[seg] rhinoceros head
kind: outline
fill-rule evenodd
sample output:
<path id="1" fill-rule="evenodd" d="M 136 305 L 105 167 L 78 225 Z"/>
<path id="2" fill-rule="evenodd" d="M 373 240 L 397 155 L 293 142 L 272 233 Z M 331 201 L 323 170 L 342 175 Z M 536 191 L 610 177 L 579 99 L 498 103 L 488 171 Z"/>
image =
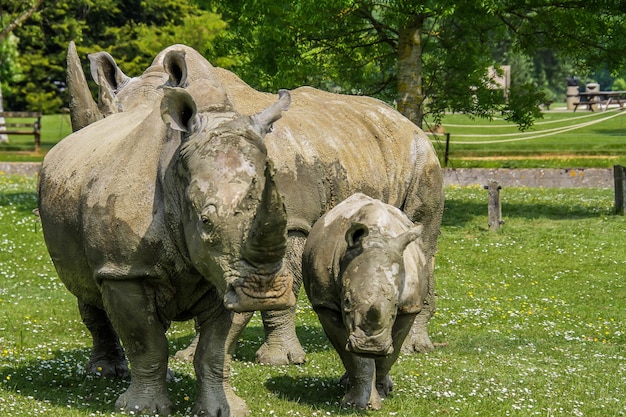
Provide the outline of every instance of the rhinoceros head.
<path id="1" fill-rule="evenodd" d="M 70 113 L 73 132 L 114 113 L 130 111 L 142 108 L 158 108 L 163 92 L 164 85 L 185 87 L 193 76 L 200 77 L 210 74 L 211 65 L 192 49 L 183 45 L 172 45 L 157 56 L 151 66 L 140 77 L 129 77 L 120 69 L 115 60 L 109 53 L 103 51 L 89 54 L 90 72 L 93 79 L 98 86 L 98 101 L 94 101 L 81 65 L 74 42 L 70 42 L 67 55 L 67 81 L 70 98 Z M 187 77 L 189 61 L 194 75 Z"/>
<path id="2" fill-rule="evenodd" d="M 290 103 L 289 92 L 281 91 L 279 101 L 255 116 L 240 116 L 233 111 L 230 102 L 218 86 L 200 82 L 191 85 L 186 89 L 178 88 L 166 89 L 161 109 L 164 121 L 173 129 L 183 132 L 178 157 L 174 159 L 172 190 L 178 188 L 177 203 L 184 241 L 192 263 L 197 270 L 223 292 L 225 307 L 238 311 L 245 311 L 286 308 L 295 304 L 291 276 L 283 272 L 282 260 L 286 250 L 286 210 L 281 196 L 277 191 L 273 176 L 273 168 L 263 141 L 273 122 L 279 119 Z"/>
<path id="3" fill-rule="evenodd" d="M 376 356 L 384 356 L 393 353 L 392 331 L 398 310 L 398 304 L 403 286 L 404 276 L 403 252 L 409 244 L 420 236 L 422 229 L 421 224 L 396 237 L 385 236 L 376 228 L 369 229 L 365 224 L 353 223 L 346 234 L 347 252 L 340 266 L 341 272 L 342 312 L 344 324 L 350 333 L 345 350 L 358 354 Z"/>

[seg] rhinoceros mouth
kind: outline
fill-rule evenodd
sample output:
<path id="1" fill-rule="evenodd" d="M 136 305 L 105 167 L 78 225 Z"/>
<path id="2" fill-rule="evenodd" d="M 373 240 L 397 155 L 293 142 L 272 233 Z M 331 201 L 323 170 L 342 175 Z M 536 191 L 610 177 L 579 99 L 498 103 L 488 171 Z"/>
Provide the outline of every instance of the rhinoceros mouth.
<path id="1" fill-rule="evenodd" d="M 394 350 L 391 338 L 382 333 L 377 335 L 372 336 L 356 335 L 353 332 L 349 337 L 345 349 L 350 352 L 359 355 L 371 357 L 376 357 L 387 356 L 393 353 Z"/>
<path id="2" fill-rule="evenodd" d="M 226 308 L 237 312 L 252 311 L 275 310 L 287 309 L 295 305 L 296 301 L 295 296 L 292 289 L 293 285 L 293 277 L 287 272 L 281 269 L 277 271 L 266 273 L 257 273 L 249 271 L 243 275 L 229 283 L 227 290 L 224 296 L 224 304 Z"/>

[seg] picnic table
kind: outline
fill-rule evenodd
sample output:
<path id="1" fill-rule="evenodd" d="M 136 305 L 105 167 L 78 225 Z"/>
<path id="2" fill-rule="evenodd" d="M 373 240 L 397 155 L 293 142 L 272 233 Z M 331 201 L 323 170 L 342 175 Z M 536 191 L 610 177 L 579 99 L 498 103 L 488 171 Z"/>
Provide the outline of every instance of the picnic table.
<path id="1" fill-rule="evenodd" d="M 604 110 L 608 109 L 610 104 L 614 103 L 619 104 L 620 108 L 623 108 L 626 101 L 626 91 L 591 91 L 587 92 L 579 92 L 579 101 L 574 103 L 574 111 L 576 111 L 579 105 L 587 106 L 588 110 L 594 111 L 596 106 L 601 110 L 604 104 Z"/>

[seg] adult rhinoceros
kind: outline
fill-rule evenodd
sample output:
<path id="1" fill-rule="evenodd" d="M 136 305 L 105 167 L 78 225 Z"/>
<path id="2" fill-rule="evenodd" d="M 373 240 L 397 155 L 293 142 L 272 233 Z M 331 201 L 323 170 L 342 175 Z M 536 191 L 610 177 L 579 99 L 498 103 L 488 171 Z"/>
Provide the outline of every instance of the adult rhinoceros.
<path id="1" fill-rule="evenodd" d="M 433 258 L 435 254 L 443 207 L 442 178 L 438 161 L 431 143 L 422 131 L 392 108 L 375 99 L 327 93 L 303 86 L 291 92 L 292 102 L 290 109 L 266 140 L 268 152 L 276 167 L 275 179 L 279 192 L 284 196 L 288 217 L 287 266 L 295 279 L 294 291 L 297 295 L 301 282 L 301 255 L 309 228 L 322 215 L 351 194 L 361 192 L 402 209 L 410 219 L 424 225 L 423 241 L 427 260 L 429 289 L 425 304 L 404 344 L 403 350 L 408 351 L 433 349 L 427 333 L 427 324 L 435 309 L 433 277 Z M 214 67 L 194 50 L 183 45 L 173 45 L 159 54 L 152 65 L 140 79 L 128 79 L 106 53 L 92 57 L 92 74 L 96 74 L 100 87 L 100 108 L 130 111 L 127 102 L 135 103 L 127 98 L 149 74 L 162 76 L 165 70 L 170 85 L 184 87 L 194 95 L 203 94 L 197 81 L 204 80 L 213 87 L 219 86 L 230 98 L 235 109 L 242 114 L 252 114 L 270 105 L 273 100 L 273 95 L 255 91 L 229 71 Z M 295 334 L 295 307 L 285 311 L 266 311 L 262 313 L 267 339 L 257 353 L 257 360 L 264 363 L 280 364 L 301 362 L 306 358 Z M 74 107 L 84 120 L 80 109 L 95 107 L 85 85 L 79 86 L 72 96 L 81 98 Z M 118 106 L 109 106 L 108 102 L 116 102 Z M 80 79 L 78 72 L 73 78 Z M 157 86 L 156 93 L 162 94 Z"/>
<path id="2" fill-rule="evenodd" d="M 317 219 L 341 201 L 358 191 L 402 209 L 411 220 L 424 225 L 423 240 L 427 264 L 429 288 L 425 303 L 403 345 L 403 352 L 428 351 L 434 349 L 427 332 L 427 323 L 435 310 L 433 263 L 442 216 L 444 196 L 441 169 L 431 142 L 421 130 L 395 110 L 379 100 L 367 97 L 332 94 L 308 87 L 301 87 L 291 91 L 292 103 L 289 110 L 266 141 L 269 154 L 277 169 L 276 179 L 277 187 L 284 197 L 288 215 L 288 236 L 287 265 L 295 279 L 294 286 L 296 297 L 302 281 L 301 268 L 301 255 L 309 229 Z M 180 80 L 202 78 L 197 69 L 211 68 L 204 76 L 218 80 L 231 99 L 236 110 L 245 114 L 257 112 L 271 103 L 273 95 L 254 90 L 231 72 L 205 64 L 200 67 L 196 61 L 207 62 L 192 49 L 177 44 L 164 58 L 164 67 L 171 75 L 171 82 L 185 84 Z M 298 363 L 304 361 L 304 353 L 295 334 L 295 306 L 287 311 L 262 311 L 266 340 L 257 353 L 257 361 L 270 364 Z"/>
<path id="3" fill-rule="evenodd" d="M 129 412 L 167 415 L 173 412 L 166 385 L 168 346 L 164 333 L 170 321 L 197 318 L 201 335 L 194 362 L 199 388 L 194 414 L 214 416 L 247 416 L 246 404 L 234 394 L 229 382 L 230 359 L 235 343 L 251 315 L 234 312 L 284 308 L 295 305 L 291 277 L 283 273 L 282 262 L 286 248 L 286 208 L 276 188 L 273 169 L 262 139 L 289 104 L 290 98 L 287 92 L 265 110 L 251 117 L 239 115 L 219 86 L 203 79 L 194 84 L 195 97 L 177 87 L 168 87 L 168 77 L 158 61 L 141 77 L 127 81 L 113 90 L 109 101 L 120 104 L 112 113 L 94 122 L 86 116 L 73 118 L 80 129 L 64 139 L 45 156 L 40 175 L 39 206 L 46 244 L 61 280 L 78 299 L 81 315 L 94 340 L 88 369 L 116 377 L 128 373 L 119 335 L 131 365 L 131 384 L 116 402 L 116 408 Z"/>

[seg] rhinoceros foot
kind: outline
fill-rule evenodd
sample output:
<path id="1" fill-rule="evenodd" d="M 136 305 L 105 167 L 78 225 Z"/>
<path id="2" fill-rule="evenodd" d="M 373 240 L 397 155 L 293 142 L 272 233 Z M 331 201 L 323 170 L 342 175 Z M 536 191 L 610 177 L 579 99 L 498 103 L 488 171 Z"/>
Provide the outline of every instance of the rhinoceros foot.
<path id="1" fill-rule="evenodd" d="M 250 411 L 244 401 L 232 392 L 227 393 L 229 394 L 223 393 L 216 395 L 216 394 L 202 398 L 198 398 L 191 414 L 195 416 L 212 417 L 246 417 L 250 415 Z"/>
<path id="2" fill-rule="evenodd" d="M 272 365 L 303 364 L 306 359 L 306 355 L 298 339 L 295 329 L 296 306 L 286 310 L 276 311 L 262 311 L 266 340 L 256 352 L 256 362 L 261 364 Z"/>
<path id="3" fill-rule="evenodd" d="M 348 391 L 343 398 L 341 402 L 342 406 L 365 410 L 367 409 L 376 410 L 380 410 L 382 407 L 382 400 L 377 390 L 375 389 L 368 389 L 363 385 L 351 385 Z"/>
<path id="4" fill-rule="evenodd" d="M 188 362 L 193 362 L 194 357 L 195 353 L 199 340 L 199 335 L 197 332 L 196 334 L 188 347 L 184 349 L 177 351 L 174 357 L 177 360 Z"/>
<path id="5" fill-rule="evenodd" d="M 282 344 L 278 345 L 266 342 L 257 350 L 255 358 L 257 363 L 275 366 L 293 364 L 300 364 L 305 363 L 306 355 L 300 344 Z"/>
<path id="6" fill-rule="evenodd" d="M 118 399 L 115 405 L 116 409 L 134 415 L 157 415 L 161 417 L 168 416 L 172 414 L 173 405 L 167 395 L 166 389 L 155 393 L 155 390 L 147 387 L 143 389 L 136 389 L 131 382 L 131 387 L 123 394 Z"/>
<path id="7" fill-rule="evenodd" d="M 127 378 L 129 375 L 129 371 L 128 364 L 123 351 L 108 352 L 98 352 L 92 351 L 86 370 L 90 374 L 107 378 Z"/>
<path id="8" fill-rule="evenodd" d="M 418 315 L 409 333 L 405 339 L 402 346 L 401 351 L 403 354 L 424 353 L 434 351 L 434 346 L 429 337 L 426 328 L 426 323 L 419 323 L 420 316 Z"/>
<path id="9" fill-rule="evenodd" d="M 386 374 L 382 379 L 377 381 L 376 384 L 376 388 L 381 398 L 386 398 L 393 389 L 394 384 L 389 374 Z"/>
<path id="10" fill-rule="evenodd" d="M 283 310 L 291 307 L 296 304 L 296 299 L 292 289 L 293 285 L 293 277 L 288 272 L 282 272 L 277 274 L 259 275 L 250 273 L 243 279 L 237 279 L 229 286 L 224 297 L 224 304 L 227 309 L 239 312 L 254 311 L 277 310 Z"/>

